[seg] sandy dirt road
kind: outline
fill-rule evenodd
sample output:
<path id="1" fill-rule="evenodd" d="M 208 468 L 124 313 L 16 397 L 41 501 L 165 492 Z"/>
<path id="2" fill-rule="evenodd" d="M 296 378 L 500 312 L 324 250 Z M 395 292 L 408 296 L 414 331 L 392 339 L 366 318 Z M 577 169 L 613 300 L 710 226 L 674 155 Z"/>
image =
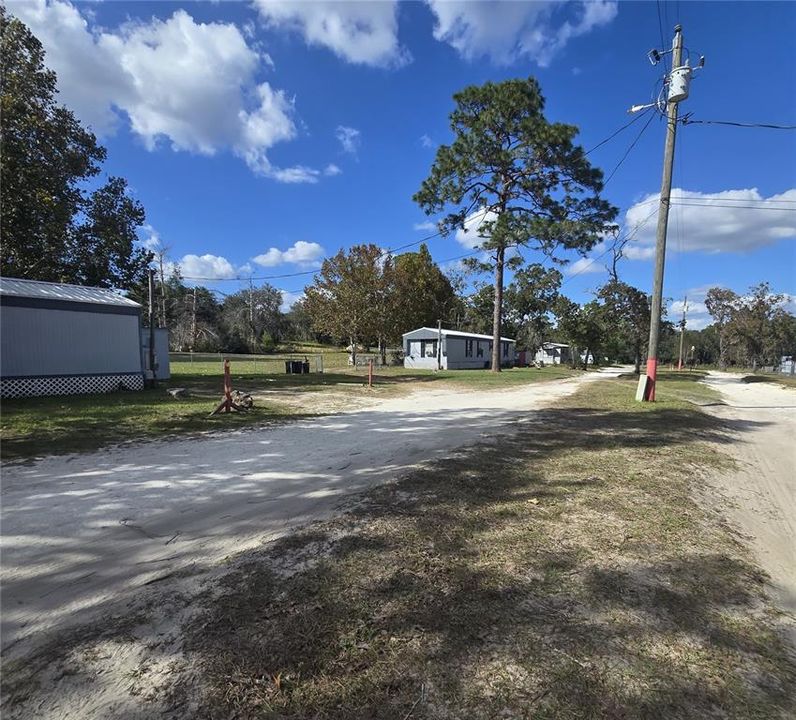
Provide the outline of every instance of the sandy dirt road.
<path id="1" fill-rule="evenodd" d="M 487 392 L 420 389 L 407 397 L 382 401 L 372 407 L 276 428 L 235 432 L 224 435 L 115 448 L 89 454 L 55 457 L 4 467 L 2 481 L 2 646 L 16 656 L 33 641 L 42 642 L 67 625 L 86 622 L 95 614 L 109 610 L 138 589 L 183 570 L 202 572 L 224 557 L 253 546 L 333 510 L 343 497 L 373 484 L 395 478 L 424 461 L 507 430 L 524 415 L 573 392 L 582 383 L 601 378 L 599 372 L 572 379 Z"/>
<path id="2" fill-rule="evenodd" d="M 717 487 L 730 501 L 726 510 L 729 517 L 750 540 L 760 564 L 770 575 L 772 589 L 779 605 L 796 618 L 796 391 L 769 383 L 742 383 L 739 376 L 728 373 L 711 372 L 705 382 L 721 393 L 724 404 L 713 404 L 704 408 L 716 416 L 734 421 L 743 428 L 733 445 L 723 448 L 732 454 L 738 463 L 737 473 L 721 473 L 715 480 Z M 796 625 L 790 624 L 791 637 L 796 645 Z"/>

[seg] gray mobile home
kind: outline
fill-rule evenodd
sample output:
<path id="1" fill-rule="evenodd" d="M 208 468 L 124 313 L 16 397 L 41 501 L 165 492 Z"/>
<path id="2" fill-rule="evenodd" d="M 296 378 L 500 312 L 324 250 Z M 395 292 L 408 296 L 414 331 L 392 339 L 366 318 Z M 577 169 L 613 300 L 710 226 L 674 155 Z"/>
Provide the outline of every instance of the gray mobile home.
<path id="1" fill-rule="evenodd" d="M 408 368 L 445 369 L 479 369 L 491 367 L 492 336 L 443 329 L 439 331 L 434 328 L 423 327 L 404 334 L 403 339 L 404 366 Z M 501 366 L 514 366 L 515 354 L 515 340 L 501 337 Z"/>
<path id="2" fill-rule="evenodd" d="M 143 388 L 145 369 L 141 346 L 141 305 L 108 289 L 0 277 L 0 393 L 3 398 L 105 392 L 122 388 L 136 390 Z"/>
<path id="3" fill-rule="evenodd" d="M 553 364 L 560 364 L 569 362 L 571 357 L 569 345 L 560 343 L 546 342 L 538 349 L 534 357 L 534 361 L 538 363 Z"/>

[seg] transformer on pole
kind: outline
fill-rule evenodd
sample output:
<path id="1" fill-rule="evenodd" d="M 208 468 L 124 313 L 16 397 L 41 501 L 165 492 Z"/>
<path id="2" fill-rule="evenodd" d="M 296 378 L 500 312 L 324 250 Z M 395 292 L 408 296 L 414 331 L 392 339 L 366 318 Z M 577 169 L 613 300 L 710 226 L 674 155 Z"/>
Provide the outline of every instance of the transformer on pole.
<path id="1" fill-rule="evenodd" d="M 695 69 L 704 67 L 704 57 L 700 58 L 697 68 L 692 68 L 688 59 L 683 63 L 683 39 L 681 26 L 677 25 L 674 30 L 674 36 L 671 50 L 651 50 L 648 56 L 654 66 L 667 54 L 672 54 L 672 70 L 665 79 L 661 94 L 655 103 L 632 106 L 630 113 L 653 106 L 667 117 L 667 126 L 656 238 L 656 250 L 646 374 L 641 376 L 636 397 L 642 401 L 654 402 L 658 362 L 658 343 L 660 328 L 665 257 L 674 155 L 678 117 L 678 104 L 688 98 L 692 76 Z M 665 102 L 662 97 L 665 90 Z"/>

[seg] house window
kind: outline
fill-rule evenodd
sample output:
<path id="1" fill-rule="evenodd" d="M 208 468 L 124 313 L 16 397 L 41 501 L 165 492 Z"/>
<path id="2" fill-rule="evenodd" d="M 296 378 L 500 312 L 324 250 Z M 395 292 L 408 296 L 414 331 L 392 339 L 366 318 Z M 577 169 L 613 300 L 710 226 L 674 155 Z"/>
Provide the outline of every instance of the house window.
<path id="1" fill-rule="evenodd" d="M 503 342 L 502 345 L 502 352 L 504 357 L 508 357 L 508 342 Z"/>
<path id="2" fill-rule="evenodd" d="M 473 340 L 468 338 L 465 342 L 465 357 L 473 357 Z"/>
<path id="3" fill-rule="evenodd" d="M 425 341 L 425 357 L 430 358 L 436 357 L 437 353 L 437 341 L 436 340 L 432 341 Z"/>
<path id="4" fill-rule="evenodd" d="M 476 353 L 479 358 L 483 357 L 484 351 L 484 349 L 481 342 L 479 340 L 477 343 L 477 348 Z"/>

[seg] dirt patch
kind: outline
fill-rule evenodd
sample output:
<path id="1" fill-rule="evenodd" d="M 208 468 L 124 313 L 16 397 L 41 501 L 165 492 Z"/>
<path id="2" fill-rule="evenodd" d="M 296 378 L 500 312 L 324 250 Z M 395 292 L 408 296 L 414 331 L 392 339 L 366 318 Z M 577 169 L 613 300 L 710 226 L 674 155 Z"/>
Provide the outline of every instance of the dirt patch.
<path id="1" fill-rule="evenodd" d="M 738 433 L 728 452 L 736 459 L 736 471 L 714 475 L 710 482 L 721 492 L 723 510 L 743 535 L 749 539 L 759 562 L 769 574 L 771 587 L 780 605 L 790 616 L 789 635 L 796 648 L 796 523 L 794 519 L 794 503 L 796 499 L 796 451 L 792 442 L 796 432 L 796 397 L 790 389 L 767 383 L 748 385 L 748 380 L 731 374 L 714 372 L 706 380 L 708 385 L 721 393 L 722 403 L 709 405 L 706 410 L 717 417 L 733 422 L 738 428 L 748 424 L 748 431 Z"/>

